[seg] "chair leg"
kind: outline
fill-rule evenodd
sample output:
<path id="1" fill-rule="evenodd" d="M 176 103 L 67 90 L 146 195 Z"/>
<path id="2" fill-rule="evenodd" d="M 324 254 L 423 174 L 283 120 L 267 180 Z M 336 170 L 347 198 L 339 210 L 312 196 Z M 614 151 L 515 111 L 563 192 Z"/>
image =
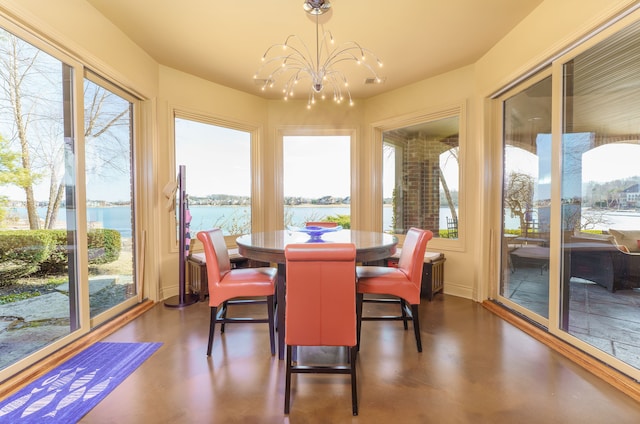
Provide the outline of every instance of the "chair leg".
<path id="1" fill-rule="evenodd" d="M 228 302 L 226 301 L 224 301 L 222 305 L 222 309 L 220 318 L 221 320 L 221 334 L 225 332 L 225 321 L 227 314 Z"/>
<path id="2" fill-rule="evenodd" d="M 357 386 L 356 371 L 357 345 L 350 347 L 350 358 L 351 356 L 350 363 L 351 378 L 352 394 L 352 408 L 353 416 L 357 416 L 358 414 Z"/>
<path id="3" fill-rule="evenodd" d="M 212 346 L 214 338 L 214 334 L 217 312 L 217 307 L 211 307 L 210 327 L 209 332 L 209 336 L 207 352 L 207 356 L 211 356 Z"/>
<path id="4" fill-rule="evenodd" d="M 419 321 L 418 304 L 413 304 L 412 306 L 411 304 L 412 313 L 412 317 L 415 336 L 416 339 L 417 347 L 418 352 L 422 352 L 422 348 L 420 332 Z"/>
<path id="5" fill-rule="evenodd" d="M 289 415 L 290 407 L 291 371 L 291 357 L 292 349 L 290 345 L 286 345 L 286 369 L 285 392 L 285 398 L 284 413 Z"/>
<path id="6" fill-rule="evenodd" d="M 400 302 L 401 314 L 405 331 L 408 330 L 408 320 L 406 311 L 407 305 L 405 300 L 400 298 Z"/>
<path id="7" fill-rule="evenodd" d="M 272 294 L 271 296 L 267 296 L 266 301 L 267 299 L 268 319 L 270 342 L 271 356 L 275 355 L 275 333 L 274 302 L 274 297 Z"/>
<path id="8" fill-rule="evenodd" d="M 364 295 L 361 293 L 357 293 L 356 296 L 356 307 L 357 329 L 357 345 L 356 350 L 359 351 L 360 347 L 360 339 L 362 319 L 362 313 L 363 301 Z"/>

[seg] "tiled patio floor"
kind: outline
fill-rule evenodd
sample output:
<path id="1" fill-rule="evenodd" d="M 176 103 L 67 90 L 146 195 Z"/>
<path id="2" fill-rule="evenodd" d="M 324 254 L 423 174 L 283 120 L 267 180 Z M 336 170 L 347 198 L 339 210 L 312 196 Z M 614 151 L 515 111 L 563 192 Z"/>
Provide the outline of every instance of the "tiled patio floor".
<path id="1" fill-rule="evenodd" d="M 635 367 L 640 369 L 640 289 L 626 290 L 619 290 L 613 293 L 598 285 L 587 280 L 572 278 L 570 290 L 569 319 L 569 333 L 574 336 L 615 357 Z M 517 267 L 509 276 L 509 282 L 504 295 L 519 305 L 548 318 L 549 278 L 548 270 L 534 267 Z"/>

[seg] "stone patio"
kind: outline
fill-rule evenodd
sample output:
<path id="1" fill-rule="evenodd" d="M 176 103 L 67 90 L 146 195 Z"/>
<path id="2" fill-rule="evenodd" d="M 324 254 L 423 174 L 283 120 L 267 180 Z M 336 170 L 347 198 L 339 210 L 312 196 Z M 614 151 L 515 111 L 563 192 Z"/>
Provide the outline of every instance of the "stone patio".
<path id="1" fill-rule="evenodd" d="M 16 302 L 0 305 L 0 369 L 5 367 L 69 333 L 69 310 L 68 283 L 58 285 L 55 292 Z M 112 296 L 104 296 L 110 292 L 115 290 L 119 292 L 124 282 L 120 281 L 118 276 L 101 276 L 90 279 L 89 289 L 92 309 L 105 309 L 114 305 Z M 103 306 L 99 302 L 109 302 Z"/>
<path id="2" fill-rule="evenodd" d="M 568 333 L 613 356 L 635 367 L 640 369 L 640 289 L 620 290 L 613 293 L 590 281 L 578 278 L 572 278 L 570 284 L 569 325 Z M 509 277 L 509 284 L 504 296 L 524 307 L 547 318 L 549 293 L 548 281 L 549 275 L 547 270 L 534 265 L 529 267 L 516 267 Z"/>

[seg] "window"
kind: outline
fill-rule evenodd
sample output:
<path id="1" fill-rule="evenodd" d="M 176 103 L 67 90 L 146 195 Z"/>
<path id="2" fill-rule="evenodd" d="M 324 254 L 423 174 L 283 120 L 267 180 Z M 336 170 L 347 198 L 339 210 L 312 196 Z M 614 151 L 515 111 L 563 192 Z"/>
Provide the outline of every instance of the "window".
<path id="1" fill-rule="evenodd" d="M 294 226 L 302 226 L 311 221 L 333 221 L 346 228 L 350 228 L 350 184 L 351 178 L 350 157 L 351 136 L 283 136 L 283 146 L 285 217 L 285 227 Z"/>
<path id="2" fill-rule="evenodd" d="M 431 230 L 435 237 L 458 238 L 459 154 L 459 118 L 455 116 L 383 132 L 383 231 L 404 235 L 411 226 Z"/>
<path id="3" fill-rule="evenodd" d="M 198 231 L 214 228 L 221 228 L 226 236 L 251 233 L 251 133 L 249 132 L 184 118 L 175 117 L 175 133 L 176 167 L 184 164 L 186 172 L 186 190 L 191 218 L 189 229 L 193 238 Z"/>

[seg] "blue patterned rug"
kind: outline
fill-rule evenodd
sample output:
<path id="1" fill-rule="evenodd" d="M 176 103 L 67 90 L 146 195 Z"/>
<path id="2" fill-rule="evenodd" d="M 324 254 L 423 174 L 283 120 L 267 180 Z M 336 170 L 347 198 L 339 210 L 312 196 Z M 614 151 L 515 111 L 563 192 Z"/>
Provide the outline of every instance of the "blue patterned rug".
<path id="1" fill-rule="evenodd" d="M 0 403 L 0 423 L 24 424 L 29 423 L 61 423 L 68 424 L 77 422 L 159 348 L 163 343 L 120 343 L 100 342 L 91 346 Z"/>

